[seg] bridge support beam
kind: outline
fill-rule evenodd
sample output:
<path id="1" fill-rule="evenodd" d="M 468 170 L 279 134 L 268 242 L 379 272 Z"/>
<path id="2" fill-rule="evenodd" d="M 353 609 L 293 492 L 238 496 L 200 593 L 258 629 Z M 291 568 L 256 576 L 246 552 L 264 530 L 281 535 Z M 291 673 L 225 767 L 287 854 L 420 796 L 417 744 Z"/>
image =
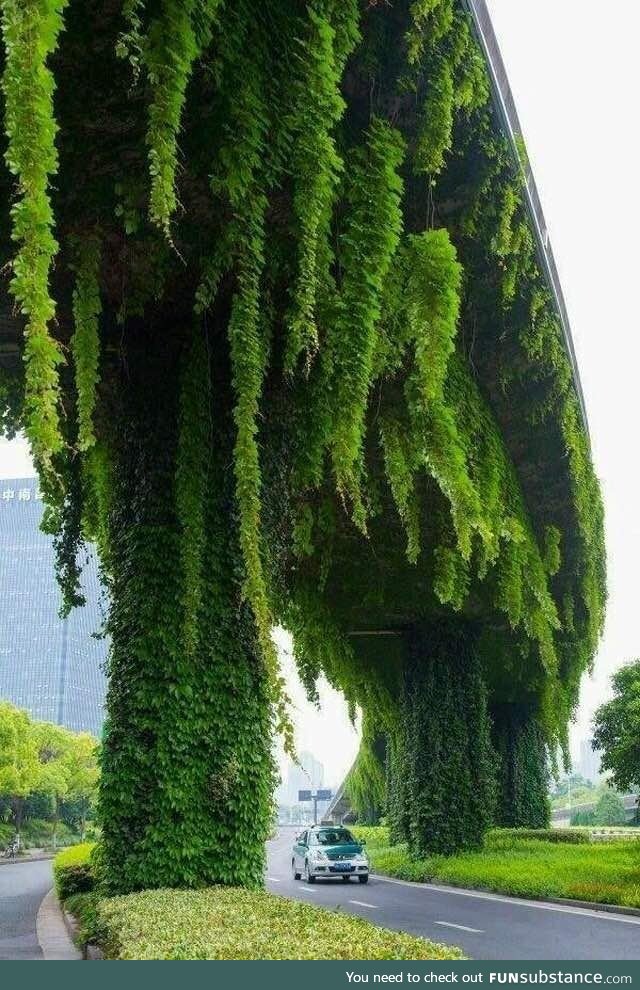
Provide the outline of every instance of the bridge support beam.
<path id="1" fill-rule="evenodd" d="M 535 711 L 529 704 L 502 704 L 492 710 L 494 743 L 498 756 L 498 798 L 496 812 L 496 826 L 505 827 L 548 828 L 550 823 L 550 807 L 548 795 L 549 773 L 548 755 L 542 730 L 537 720 Z"/>
<path id="2" fill-rule="evenodd" d="M 393 841 L 406 841 L 415 855 L 446 854 L 480 847 L 486 830 L 493 820 L 495 788 L 494 767 L 495 759 L 491 743 L 486 691 L 476 650 L 474 629 L 456 617 L 413 631 L 409 638 L 408 657 L 404 672 L 397 729 L 390 737 L 388 768 L 388 811 Z"/>
<path id="3" fill-rule="evenodd" d="M 215 414 L 209 407 L 206 355 L 196 354 L 203 380 L 185 375 L 195 388 L 190 397 L 171 387 L 180 355 L 172 352 L 170 329 L 151 328 L 157 339 L 153 348 L 144 327 L 128 334 L 127 381 L 114 420 L 112 502 L 107 533 L 112 578 L 111 593 L 109 681 L 100 802 L 105 885 L 111 894 L 153 887 L 186 887 L 217 883 L 258 887 L 263 882 L 264 846 L 270 827 L 274 775 L 271 748 L 272 713 L 252 615 L 241 593 L 242 572 L 230 465 L 233 435 L 222 388 L 217 390 Z M 192 418 L 186 433 L 195 444 L 185 453 L 177 425 L 185 415 Z M 201 436 L 195 420 L 214 435 Z M 158 337 L 166 342 L 161 358 Z"/>

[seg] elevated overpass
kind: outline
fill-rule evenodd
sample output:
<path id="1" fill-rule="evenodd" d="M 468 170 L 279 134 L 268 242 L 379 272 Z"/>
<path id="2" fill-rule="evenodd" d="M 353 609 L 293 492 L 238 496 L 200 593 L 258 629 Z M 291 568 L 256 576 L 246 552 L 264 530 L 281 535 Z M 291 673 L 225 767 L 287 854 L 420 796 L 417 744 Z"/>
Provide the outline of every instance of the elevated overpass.
<path id="1" fill-rule="evenodd" d="M 570 808 L 554 809 L 551 817 L 552 821 L 552 825 L 559 827 L 568 827 L 570 824 L 571 816 L 579 812 L 590 812 L 595 810 L 596 806 L 596 802 L 574 804 Z M 629 825 L 636 817 L 640 796 L 631 794 L 623 796 L 623 801 L 626 817 Z"/>

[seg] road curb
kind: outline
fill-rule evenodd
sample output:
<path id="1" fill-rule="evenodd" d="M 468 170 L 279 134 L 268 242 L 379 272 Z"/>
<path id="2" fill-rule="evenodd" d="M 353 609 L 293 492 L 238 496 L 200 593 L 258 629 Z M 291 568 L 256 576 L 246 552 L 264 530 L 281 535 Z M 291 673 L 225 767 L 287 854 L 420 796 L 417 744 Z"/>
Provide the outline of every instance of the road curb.
<path id="1" fill-rule="evenodd" d="M 82 953 L 75 947 L 70 934 L 69 925 L 53 888 L 45 896 L 38 911 L 36 921 L 36 934 L 45 960 L 82 960 Z"/>
<path id="2" fill-rule="evenodd" d="M 4 866 L 22 864 L 44 861 L 53 859 L 57 854 L 53 853 L 29 857 L 19 857 L 11 859 L 0 859 L 0 866 Z"/>
<path id="3" fill-rule="evenodd" d="M 447 891 L 454 893 L 463 891 L 470 894 L 476 893 L 493 895 L 519 902 L 528 901 L 543 904 L 551 904 L 588 910 L 596 912 L 607 913 L 636 917 L 640 917 L 640 909 L 631 907 L 592 901 L 562 898 L 528 896 L 520 895 L 513 895 L 497 889 L 485 887 L 476 887 L 470 888 L 452 884 L 438 883 L 431 883 L 427 881 L 409 881 L 391 875 L 371 873 L 371 876 L 376 879 L 387 880 L 400 880 L 410 886 L 430 888 L 434 890 Z"/>

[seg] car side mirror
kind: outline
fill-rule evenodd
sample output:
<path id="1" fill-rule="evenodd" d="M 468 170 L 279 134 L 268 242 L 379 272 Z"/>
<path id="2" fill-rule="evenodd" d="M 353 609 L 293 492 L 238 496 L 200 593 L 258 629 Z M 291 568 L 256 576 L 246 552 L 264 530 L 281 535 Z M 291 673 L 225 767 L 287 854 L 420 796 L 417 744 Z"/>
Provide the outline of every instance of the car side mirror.
<path id="1" fill-rule="evenodd" d="M 360 840 L 361 845 L 365 846 L 367 843 L 366 844 L 366 839 L 361 839 L 363 840 Z"/>

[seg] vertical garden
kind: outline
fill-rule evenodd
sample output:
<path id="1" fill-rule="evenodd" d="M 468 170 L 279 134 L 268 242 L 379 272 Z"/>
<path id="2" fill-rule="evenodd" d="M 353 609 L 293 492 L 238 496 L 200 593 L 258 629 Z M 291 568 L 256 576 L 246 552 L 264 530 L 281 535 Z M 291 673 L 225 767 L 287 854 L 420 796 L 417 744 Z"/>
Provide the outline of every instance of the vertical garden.
<path id="1" fill-rule="evenodd" d="M 321 672 L 364 714 L 363 746 L 348 786 L 368 815 L 385 805 L 394 830 L 420 852 L 476 846 L 491 821 L 543 822 L 548 760 L 564 745 L 582 673 L 590 664 L 602 627 L 605 593 L 602 509 L 583 419 L 556 305 L 541 270 L 526 203 L 524 150 L 514 151 L 495 112 L 488 71 L 460 0 L 181 0 L 1 0 L 5 166 L 1 177 L 6 308 L 23 356 L 20 365 L 4 362 L 0 387 L 4 431 L 26 431 L 46 495 L 66 608 L 76 604 L 83 542 L 96 542 L 111 600 L 108 714 L 104 744 L 101 809 L 106 877 L 113 892 L 152 886 L 260 883 L 273 788 L 272 735 L 279 731 L 292 748 L 289 709 L 270 632 L 277 622 L 292 630 L 300 672 L 311 694 Z"/>

